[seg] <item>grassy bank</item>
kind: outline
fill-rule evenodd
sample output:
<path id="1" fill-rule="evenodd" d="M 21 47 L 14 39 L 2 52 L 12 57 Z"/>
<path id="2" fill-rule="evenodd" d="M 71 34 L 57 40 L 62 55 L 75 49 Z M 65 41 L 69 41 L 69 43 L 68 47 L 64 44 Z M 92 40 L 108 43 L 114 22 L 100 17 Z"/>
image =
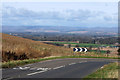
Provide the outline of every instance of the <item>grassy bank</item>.
<path id="1" fill-rule="evenodd" d="M 10 35 L 1 33 L 0 34 L 2 34 L 2 61 L 17 60 L 31 59 L 36 58 L 41 58 L 49 56 L 63 56 L 67 55 L 72 54 L 72 49 L 68 48 L 61 47 L 53 45 L 51 45 L 43 43 L 36 41 L 32 41 L 34 40 L 27 39 L 20 37 Z"/>
<path id="2" fill-rule="evenodd" d="M 120 68 L 120 66 L 118 66 L 118 62 L 114 62 L 116 63 L 111 63 L 107 65 L 105 65 L 101 68 L 99 69 L 95 72 L 91 74 L 84 78 L 86 79 L 90 78 L 88 79 L 91 80 L 94 78 L 100 78 L 98 79 L 103 78 L 101 79 L 109 78 L 113 78 L 111 79 L 116 78 L 118 78 L 118 71 Z M 83 80 L 84 80 L 84 79 L 83 78 Z"/>
<path id="3" fill-rule="evenodd" d="M 56 57 L 42 58 L 31 59 L 21 60 L 11 61 L 2 63 L 2 68 L 9 68 L 18 66 L 28 64 L 42 61 L 54 59 L 58 59 L 69 58 L 99 58 L 112 59 L 119 59 L 116 57 L 102 57 L 88 56 L 59 56 L 61 57 Z"/>

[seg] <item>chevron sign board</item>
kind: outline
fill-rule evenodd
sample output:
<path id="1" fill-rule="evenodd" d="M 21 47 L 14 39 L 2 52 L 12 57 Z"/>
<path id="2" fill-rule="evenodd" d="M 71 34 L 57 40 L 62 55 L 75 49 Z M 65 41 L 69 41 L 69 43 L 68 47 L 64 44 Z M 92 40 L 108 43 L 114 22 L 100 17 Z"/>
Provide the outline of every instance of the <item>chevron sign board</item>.
<path id="1" fill-rule="evenodd" d="M 76 52 L 87 52 L 89 50 L 86 48 L 73 48 L 73 51 Z"/>

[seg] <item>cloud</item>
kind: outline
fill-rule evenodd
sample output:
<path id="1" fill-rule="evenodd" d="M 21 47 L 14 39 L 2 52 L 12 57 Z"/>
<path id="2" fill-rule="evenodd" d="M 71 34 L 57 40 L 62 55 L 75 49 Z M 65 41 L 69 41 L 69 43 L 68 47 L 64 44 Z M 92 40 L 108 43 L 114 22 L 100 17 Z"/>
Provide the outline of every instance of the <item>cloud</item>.
<path id="1" fill-rule="evenodd" d="M 44 12 L 46 11 L 36 12 L 30 10 L 22 9 L 17 9 L 13 7 L 4 7 L 2 13 L 3 11 L 3 18 L 8 18 L 13 17 L 11 18 L 16 17 L 21 18 L 22 17 L 26 18 L 41 19 L 55 19 L 60 20 L 58 19 L 62 20 L 60 19 L 65 20 L 84 20 L 90 17 L 93 17 L 98 15 L 98 13 L 95 13 L 88 10 L 68 10 L 60 12 L 61 11 L 48 11 Z"/>
<path id="2" fill-rule="evenodd" d="M 97 22 L 97 21 L 101 22 L 106 21 L 106 22 L 111 21 L 115 18 L 111 17 L 111 14 L 110 16 L 106 16 L 105 13 L 106 12 L 99 11 L 95 11 L 85 10 L 79 9 L 77 10 L 69 9 L 61 11 L 43 11 L 37 12 L 30 10 L 29 10 L 22 8 L 18 8 L 7 6 L 8 7 L 3 7 L 2 9 L 2 13 L 3 25 L 46 25 L 47 22 L 47 25 L 63 25 L 61 26 L 68 25 L 68 26 L 79 25 L 88 24 L 89 27 L 89 24 L 93 24 Z M 72 25 L 69 24 L 71 23 Z M 101 18 L 102 17 L 104 18 Z M 83 22 L 85 23 L 82 23 Z"/>
<path id="3" fill-rule="evenodd" d="M 104 16 L 104 20 L 109 21 L 113 20 L 114 19 L 110 16 Z"/>

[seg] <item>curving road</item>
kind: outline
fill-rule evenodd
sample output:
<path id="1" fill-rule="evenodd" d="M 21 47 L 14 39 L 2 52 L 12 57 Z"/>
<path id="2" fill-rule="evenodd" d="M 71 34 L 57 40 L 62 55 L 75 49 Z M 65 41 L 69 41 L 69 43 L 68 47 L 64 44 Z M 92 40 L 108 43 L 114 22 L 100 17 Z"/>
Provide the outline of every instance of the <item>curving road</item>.
<path id="1" fill-rule="evenodd" d="M 7 79 L 8 80 L 8 79 L 21 78 L 82 78 L 86 76 L 100 68 L 104 65 L 112 62 L 116 62 L 118 60 L 108 59 L 96 59 L 88 58 L 90 59 L 86 58 L 67 58 L 65 59 L 61 59 L 49 60 L 36 63 L 30 64 L 24 66 L 14 67 L 16 68 L 3 69 L 2 72 L 3 79 Z"/>

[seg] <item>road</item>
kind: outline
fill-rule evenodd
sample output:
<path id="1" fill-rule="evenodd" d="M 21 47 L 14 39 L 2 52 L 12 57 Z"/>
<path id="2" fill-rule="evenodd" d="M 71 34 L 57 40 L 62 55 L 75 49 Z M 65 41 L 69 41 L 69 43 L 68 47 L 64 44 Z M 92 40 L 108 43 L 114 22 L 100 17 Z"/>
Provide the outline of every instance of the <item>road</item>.
<path id="1" fill-rule="evenodd" d="M 43 61 L 36 63 L 26 65 L 13 68 L 5 69 L 2 70 L 3 76 L 2 74 L 3 78 L 3 79 L 7 79 L 8 80 L 8 79 L 21 78 L 82 78 L 86 76 L 100 68 L 104 65 L 112 62 L 116 62 L 118 60 L 108 59 L 100 59 L 84 58 L 67 58 L 65 59 L 58 59 Z"/>

